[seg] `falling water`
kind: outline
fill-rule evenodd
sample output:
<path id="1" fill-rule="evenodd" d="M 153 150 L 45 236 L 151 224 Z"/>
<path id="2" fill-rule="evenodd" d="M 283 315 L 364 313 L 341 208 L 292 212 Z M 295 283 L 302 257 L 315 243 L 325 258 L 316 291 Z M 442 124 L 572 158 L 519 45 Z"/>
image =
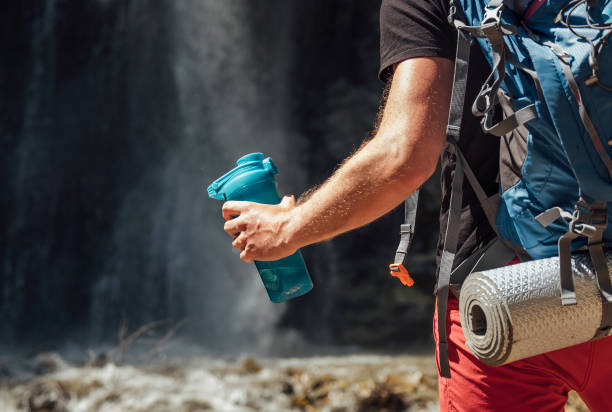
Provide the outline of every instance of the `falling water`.
<path id="1" fill-rule="evenodd" d="M 6 62 L 1 73 L 10 80 L 2 103 L 0 167 L 3 185 L 0 195 L 0 316 L 0 334 L 3 344 L 30 342 L 36 348 L 76 343 L 92 347 L 105 343 L 115 345 L 120 324 L 130 331 L 155 320 L 165 320 L 172 326 L 186 320 L 177 335 L 208 351 L 276 351 L 301 340 L 291 328 L 309 334 L 311 339 L 345 343 L 388 341 L 391 336 L 413 336 L 420 327 L 402 328 L 406 322 L 430 323 L 421 297 L 414 301 L 415 292 L 397 291 L 395 283 L 386 277 L 385 263 L 393 251 L 398 213 L 360 232 L 304 251 L 316 285 L 314 291 L 290 304 L 270 304 L 253 265 L 241 262 L 222 229 L 221 204 L 208 198 L 203 189 L 245 153 L 261 151 L 273 157 L 280 170 L 279 192 L 298 194 L 327 177 L 338 161 L 357 147 L 370 131 L 382 85 L 376 82 L 377 50 L 377 5 L 370 2 L 315 0 L 307 3 L 276 0 L 263 4 L 244 0 L 167 0 L 158 2 L 106 0 L 89 0 L 72 4 L 47 0 L 36 6 L 13 3 L 7 10 Z M 435 240 L 435 230 L 424 230 L 421 236 Z M 426 251 L 425 243 L 417 243 L 416 250 Z"/>
<path id="2" fill-rule="evenodd" d="M 166 315 L 175 320 L 188 317 L 187 330 L 209 349 L 217 347 L 230 351 L 268 349 L 281 338 L 273 329 L 285 306 L 270 303 L 252 264 L 241 262 L 223 230 L 219 203 L 208 199 L 202 188 L 230 168 L 240 155 L 253 151 L 263 151 L 273 155 L 282 166 L 291 155 L 286 143 L 290 131 L 283 122 L 287 92 L 282 88 L 284 73 L 282 59 L 287 53 L 282 41 L 271 44 L 266 56 L 271 61 L 266 65 L 261 65 L 249 27 L 249 11 L 242 1 L 206 1 L 186 0 L 172 3 L 172 40 L 170 65 L 177 93 L 177 107 L 179 122 L 171 152 L 165 155 L 164 162 L 153 169 L 159 192 L 153 190 L 144 182 L 136 185 L 125 197 L 119 212 L 113 235 L 121 250 L 130 253 L 130 240 L 140 228 L 129 223 L 139 220 L 143 211 L 133 205 L 148 205 L 152 214 L 150 257 L 155 260 L 145 265 L 145 272 L 142 281 L 142 294 L 160 299 L 148 303 L 150 313 L 155 313 L 155 306 L 163 302 Z M 105 316 L 108 296 L 115 300 L 122 292 L 120 279 L 131 268 L 123 268 L 114 273 L 111 268 L 97 283 L 91 313 L 95 316 Z M 291 12 L 288 4 L 279 1 L 276 10 L 279 20 L 286 20 L 282 14 Z M 156 264 L 163 265 L 161 278 L 156 279 L 164 285 L 162 294 L 155 279 Z M 281 171 L 281 177 L 295 175 L 295 171 Z M 129 259 L 120 256 L 116 264 L 120 266 Z M 282 40 L 284 27 L 277 34 Z"/>

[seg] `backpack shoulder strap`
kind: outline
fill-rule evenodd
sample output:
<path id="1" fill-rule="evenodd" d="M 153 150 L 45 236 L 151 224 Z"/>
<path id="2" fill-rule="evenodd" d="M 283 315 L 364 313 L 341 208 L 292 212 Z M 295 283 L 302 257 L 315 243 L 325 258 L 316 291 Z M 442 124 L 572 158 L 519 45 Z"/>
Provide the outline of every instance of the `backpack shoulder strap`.
<path id="1" fill-rule="evenodd" d="M 457 249 L 457 243 L 463 195 L 463 185 L 464 175 L 463 160 L 461 156 L 457 156 L 455 172 L 453 177 L 443 250 L 438 272 L 437 299 L 438 348 L 440 367 L 440 373 L 442 377 L 450 378 L 450 368 L 448 356 L 448 346 L 446 330 L 446 319 L 450 277 L 454 259 Z M 468 65 L 471 51 L 472 39 L 471 34 L 458 30 L 457 45 L 453 85 L 447 130 L 447 136 L 449 143 L 446 147 L 447 151 L 456 152 L 457 144 L 460 137 L 461 128 L 463 121 L 463 111 L 468 73 Z"/>

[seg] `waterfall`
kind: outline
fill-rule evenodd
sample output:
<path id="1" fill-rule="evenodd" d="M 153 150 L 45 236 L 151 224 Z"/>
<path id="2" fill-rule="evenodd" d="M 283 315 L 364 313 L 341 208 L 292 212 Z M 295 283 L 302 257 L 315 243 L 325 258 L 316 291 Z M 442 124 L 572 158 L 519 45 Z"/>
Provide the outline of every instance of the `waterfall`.
<path id="1" fill-rule="evenodd" d="M 254 14 L 244 1 L 186 1 L 151 3 L 143 2 L 93 1 L 75 10 L 49 0 L 42 9 L 26 10 L 33 18 L 27 28 L 30 41 L 22 112 L 23 123 L 9 180 L 9 206 L 8 248 L 3 250 L 2 306 L 4 342 L 38 338 L 52 342 L 84 340 L 94 343 L 114 340 L 122 320 L 132 330 L 152 320 L 186 321 L 181 332 L 203 347 L 231 350 L 264 349 L 278 339 L 274 327 L 285 306 L 270 303 L 252 264 L 241 263 L 222 227 L 221 203 L 207 198 L 204 188 L 232 165 L 244 152 L 263 151 L 276 157 L 286 187 L 299 181 L 299 171 L 290 169 L 292 154 L 284 113 L 288 91 L 283 89 L 288 41 L 283 41 L 283 25 L 276 44 L 254 44 L 250 19 Z M 292 9 L 278 0 L 277 17 L 282 20 Z M 266 66 L 259 59 L 271 59 Z"/>
<path id="2" fill-rule="evenodd" d="M 387 342 L 394 336 L 412 336 L 423 327 L 401 328 L 403 321 L 430 323 L 420 297 L 412 304 L 410 292 L 394 292 L 392 299 L 381 298 L 395 286 L 384 266 L 393 252 L 400 211 L 354 234 L 303 250 L 315 284 L 314 291 L 290 303 L 271 304 L 252 264 L 242 263 L 223 229 L 220 202 L 208 198 L 204 187 L 225 172 L 245 153 L 260 151 L 272 156 L 279 169 L 279 193 L 299 193 L 325 179 L 342 158 L 358 147 L 371 129 L 382 85 L 376 82 L 378 5 L 369 1 L 319 0 L 308 2 L 229 0 L 163 0 L 158 2 L 107 0 L 88 0 L 70 4 L 50 0 L 33 5 L 16 2 L 6 9 L 5 63 L 1 72 L 7 79 L 0 120 L 0 172 L 3 176 L 0 191 L 0 339 L 4 345 L 30 343 L 35 349 L 75 343 L 87 347 L 115 343 L 120 325 L 127 322 L 129 332 L 154 320 L 167 320 L 170 326 L 186 320 L 177 336 L 203 350 L 232 352 L 294 350 L 303 333 L 312 341 L 343 344 Z M 434 217 L 438 205 L 431 203 L 424 211 Z M 418 235 L 435 242 L 435 230 Z M 426 251 L 425 242 L 417 240 L 415 250 Z"/>
<path id="3" fill-rule="evenodd" d="M 119 258 L 110 264 L 96 286 L 91 313 L 94 317 L 105 316 L 107 297 L 115 301 L 122 290 L 121 278 L 134 270 L 124 266 L 129 257 L 121 255 L 134 247 L 132 240 L 142 228 L 131 223 L 142 219 L 143 207 L 149 208 L 151 233 L 148 256 L 140 280 L 143 294 L 155 300 L 143 302 L 149 313 L 154 314 L 158 305 L 166 308 L 161 313 L 177 321 L 185 316 L 187 333 L 209 348 L 217 346 L 227 350 L 265 350 L 280 339 L 275 326 L 285 307 L 269 302 L 253 264 L 240 262 L 237 251 L 231 249 L 231 239 L 222 231 L 221 203 L 207 198 L 204 189 L 210 182 L 232 167 L 239 156 L 252 151 L 262 151 L 273 155 L 278 163 L 286 166 L 291 155 L 287 145 L 291 132 L 284 122 L 287 91 L 282 88 L 286 72 L 283 67 L 287 43 L 269 44 L 266 54 L 257 53 L 249 23 L 252 16 L 243 1 L 187 0 L 171 3 L 172 40 L 168 59 L 177 96 L 177 121 L 171 150 L 164 154 L 163 163 L 154 166 L 150 173 L 123 198 L 112 236 L 119 245 Z M 278 11 L 289 14 L 291 8 L 279 0 Z M 295 175 L 297 171 L 281 170 L 281 177 Z M 260 58 L 270 58 L 269 65 L 261 65 Z M 289 37 L 281 31 L 278 38 Z M 151 192 L 151 184 L 159 190 Z"/>

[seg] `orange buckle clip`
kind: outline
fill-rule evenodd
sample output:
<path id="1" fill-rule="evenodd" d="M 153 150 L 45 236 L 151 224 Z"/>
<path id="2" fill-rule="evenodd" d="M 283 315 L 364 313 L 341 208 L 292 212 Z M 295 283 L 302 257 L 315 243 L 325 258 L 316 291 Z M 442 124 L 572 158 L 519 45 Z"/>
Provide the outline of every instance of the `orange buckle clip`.
<path id="1" fill-rule="evenodd" d="M 391 276 L 399 278 L 402 284 L 410 287 L 414 285 L 414 281 L 403 264 L 390 264 L 389 267 Z"/>

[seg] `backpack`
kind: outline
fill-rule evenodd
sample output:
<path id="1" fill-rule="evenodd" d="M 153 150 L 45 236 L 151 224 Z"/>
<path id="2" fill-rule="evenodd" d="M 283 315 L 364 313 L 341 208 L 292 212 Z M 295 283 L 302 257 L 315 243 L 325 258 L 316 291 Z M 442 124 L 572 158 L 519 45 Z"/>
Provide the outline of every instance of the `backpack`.
<path id="1" fill-rule="evenodd" d="M 440 374 L 450 378 L 446 337 L 446 306 L 449 288 L 460 283 L 471 272 L 505 265 L 516 256 L 523 260 L 560 256 L 560 293 L 562 305 L 577 304 L 570 260 L 572 251 L 587 248 L 594 266 L 603 303 L 601 332 L 612 328 L 612 287 L 603 249 L 612 245 L 612 185 L 612 40 L 612 0 L 490 0 L 451 0 L 449 20 L 458 30 L 454 80 L 447 133 L 447 150 L 456 155 L 456 167 L 451 191 L 449 212 L 438 281 L 438 318 Z M 458 147 L 464 104 L 471 104 L 473 115 L 481 117 L 483 131 L 500 138 L 499 194 L 490 198 L 486 196 Z M 458 226 L 464 175 L 469 180 L 497 237 L 486 246 L 452 270 L 457 244 Z M 470 50 L 473 40 L 477 41 L 493 69 L 474 102 L 464 102 Z M 414 218 L 402 226 L 402 241 L 396 255 L 395 267 L 402 264 L 412 237 Z M 497 111 L 503 112 L 503 120 L 495 124 Z M 413 194 L 409 204 L 417 203 Z"/>

